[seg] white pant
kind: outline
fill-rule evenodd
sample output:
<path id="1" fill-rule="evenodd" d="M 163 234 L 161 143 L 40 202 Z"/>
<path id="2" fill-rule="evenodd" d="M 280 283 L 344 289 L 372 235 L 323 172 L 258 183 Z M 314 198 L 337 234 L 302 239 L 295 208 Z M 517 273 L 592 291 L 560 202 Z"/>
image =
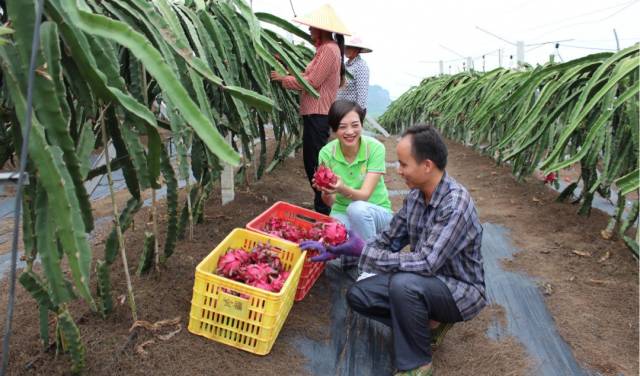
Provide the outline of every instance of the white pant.
<path id="1" fill-rule="evenodd" d="M 356 232 L 365 242 L 372 239 L 386 228 L 393 216 L 392 212 L 380 206 L 364 201 L 353 201 L 348 205 L 346 214 L 332 212 L 331 216 L 342 222 L 347 228 Z"/>

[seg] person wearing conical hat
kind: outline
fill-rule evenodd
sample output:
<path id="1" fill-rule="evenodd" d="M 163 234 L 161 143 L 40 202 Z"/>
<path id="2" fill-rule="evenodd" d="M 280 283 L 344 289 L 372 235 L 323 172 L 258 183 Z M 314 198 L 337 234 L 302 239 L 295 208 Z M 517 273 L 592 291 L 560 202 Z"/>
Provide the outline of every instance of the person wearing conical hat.
<path id="1" fill-rule="evenodd" d="M 315 98 L 304 90 L 303 86 L 291 75 L 281 75 L 275 71 L 271 71 L 271 79 L 282 84 L 283 88 L 293 90 L 301 91 L 299 112 L 303 120 L 303 158 L 305 170 L 310 184 L 318 164 L 318 155 L 320 150 L 328 141 L 330 130 L 328 122 L 328 114 L 331 104 L 335 101 L 338 89 L 343 84 L 346 70 L 343 60 L 344 56 L 344 35 L 350 35 L 348 30 L 336 15 L 334 10 L 327 4 L 307 15 L 293 19 L 297 22 L 308 26 L 311 38 L 316 48 L 316 52 L 313 58 L 304 71 L 303 76 L 316 91 L 320 94 L 319 98 Z M 331 209 L 323 202 L 320 191 L 315 190 L 314 207 L 316 211 L 328 215 Z"/>
<path id="2" fill-rule="evenodd" d="M 353 36 L 345 42 L 345 55 L 348 59 L 346 64 L 346 68 L 352 78 L 347 78 L 346 84 L 338 90 L 337 99 L 351 101 L 356 103 L 364 110 L 365 116 L 366 114 L 369 84 L 369 69 L 367 64 L 360 54 L 373 52 L 362 39 L 360 36 Z"/>

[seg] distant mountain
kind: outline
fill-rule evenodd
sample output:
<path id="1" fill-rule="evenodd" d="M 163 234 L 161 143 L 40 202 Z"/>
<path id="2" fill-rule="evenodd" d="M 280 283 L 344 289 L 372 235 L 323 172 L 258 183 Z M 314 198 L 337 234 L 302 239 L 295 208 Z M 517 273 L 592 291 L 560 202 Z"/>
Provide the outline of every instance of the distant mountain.
<path id="1" fill-rule="evenodd" d="M 367 114 L 375 118 L 383 114 L 388 106 L 391 102 L 390 96 L 388 91 L 382 87 L 378 85 L 371 85 L 369 87 L 367 109 Z"/>

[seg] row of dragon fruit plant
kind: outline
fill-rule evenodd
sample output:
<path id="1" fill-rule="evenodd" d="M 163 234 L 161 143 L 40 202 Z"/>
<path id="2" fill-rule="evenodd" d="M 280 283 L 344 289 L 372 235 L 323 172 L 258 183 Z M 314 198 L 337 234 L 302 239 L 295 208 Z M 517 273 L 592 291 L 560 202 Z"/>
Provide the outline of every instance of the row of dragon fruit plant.
<path id="1" fill-rule="evenodd" d="M 638 219 L 638 190 L 640 186 L 639 146 L 640 46 L 636 44 L 616 53 L 609 52 L 593 54 L 561 64 L 551 62 L 537 67 L 526 66 L 518 70 L 499 68 L 486 73 L 473 71 L 427 78 L 394 101 L 379 120 L 388 131 L 397 133 L 409 124 L 417 121 L 433 123 L 448 137 L 473 146 L 501 164 L 510 164 L 516 177 L 524 177 L 539 169 L 552 182 L 557 183 L 558 175 L 569 166 L 578 166 L 581 174 L 563 189 L 557 199 L 561 201 L 576 195 L 572 202 L 580 204 L 579 215 L 590 215 L 595 193 L 615 201 L 615 211 L 602 235 L 606 239 L 621 237 L 637 258 L 639 231 L 630 237 L 628 230 Z M 633 202 L 631 208 L 626 208 L 627 201 Z"/>
<path id="2" fill-rule="evenodd" d="M 23 239 L 27 267 L 18 280 L 38 303 L 41 339 L 48 348 L 50 315 L 54 317 L 56 339 L 63 338 L 64 349 L 70 353 L 74 373 L 83 370 L 86 353 L 76 324 L 67 306 L 72 300 L 81 299 L 93 310 L 107 316 L 113 309 L 111 268 L 119 253 L 122 258 L 133 319 L 137 319 L 134 295 L 126 263 L 126 249 L 122 233 L 131 226 L 133 216 L 141 207 L 144 190 L 152 193 L 152 230 L 146 234 L 138 270 L 141 274 L 160 267 L 173 253 L 178 237 L 202 217 L 203 207 L 221 171 L 221 162 L 239 166 L 239 176 L 247 172 L 247 161 L 257 159 L 257 177 L 268 171 L 300 144 L 296 95 L 269 82 L 269 71 L 292 72 L 309 93 L 319 95 L 300 75 L 313 52 L 305 46 L 293 44 L 272 30 L 260 27 L 262 20 L 309 41 L 309 36 L 289 23 L 270 14 L 253 12 L 244 0 L 177 3 L 167 0 L 46 0 L 43 19 L 36 19 L 36 0 L 7 0 L 3 14 L 8 16 L 0 41 L 1 88 L 0 167 L 19 149 L 26 104 L 27 75 L 35 22 L 41 23 L 35 75 L 32 128 L 28 146 L 30 184 L 24 188 Z M 115 225 L 102 252 L 92 252 L 87 236 L 95 226 L 85 182 L 104 173 L 109 176 Z M 158 239 L 155 192 L 164 185 L 167 190 L 167 236 Z M 131 197 L 123 208 L 117 208 L 112 185 L 112 172 L 121 170 Z M 268 166 L 265 124 L 272 122 L 276 148 Z M 176 145 L 177 163 L 175 170 L 162 139 L 168 133 Z M 107 163 L 94 169 L 89 165 L 90 154 L 104 150 Z M 178 178 L 187 181 L 187 196 L 181 210 L 178 200 Z M 167 120 L 150 110 L 160 99 L 167 107 Z M 32 267 L 37 257 L 43 265 L 39 274 Z M 69 265 L 71 280 L 65 278 L 63 263 Z M 254 139 L 260 139 L 259 152 L 251 148 Z M 224 142 L 227 134 L 242 144 Z M 116 156 L 107 156 L 112 143 Z M 93 278 L 97 287 L 94 294 L 91 289 Z M 191 173 L 197 182 L 188 183 Z M 56 221 L 48 220 L 55 213 Z"/>

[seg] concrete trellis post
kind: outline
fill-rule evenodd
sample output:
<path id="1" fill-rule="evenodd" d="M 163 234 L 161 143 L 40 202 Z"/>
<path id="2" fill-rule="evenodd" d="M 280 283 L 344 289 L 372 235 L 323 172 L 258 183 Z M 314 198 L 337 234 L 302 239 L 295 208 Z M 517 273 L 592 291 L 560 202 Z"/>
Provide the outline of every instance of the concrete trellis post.
<path id="1" fill-rule="evenodd" d="M 19 172 L 3 172 L 1 173 L 0 174 L 0 195 L 4 195 L 4 185 L 6 184 L 10 184 L 14 185 L 18 183 L 19 176 Z M 24 172 L 25 176 L 24 185 L 28 185 L 29 183 L 29 176 L 27 172 Z"/>
<path id="2" fill-rule="evenodd" d="M 222 205 L 234 200 L 235 195 L 234 188 L 234 167 L 228 164 L 224 164 L 223 170 L 221 174 L 221 193 Z M 231 144 L 231 134 L 227 134 L 226 139 L 227 143 Z"/>
<path id="3" fill-rule="evenodd" d="M 524 42 L 522 41 L 517 41 L 517 45 L 516 43 L 517 49 L 517 62 L 518 68 L 522 67 L 524 65 L 525 61 L 525 57 Z"/>

